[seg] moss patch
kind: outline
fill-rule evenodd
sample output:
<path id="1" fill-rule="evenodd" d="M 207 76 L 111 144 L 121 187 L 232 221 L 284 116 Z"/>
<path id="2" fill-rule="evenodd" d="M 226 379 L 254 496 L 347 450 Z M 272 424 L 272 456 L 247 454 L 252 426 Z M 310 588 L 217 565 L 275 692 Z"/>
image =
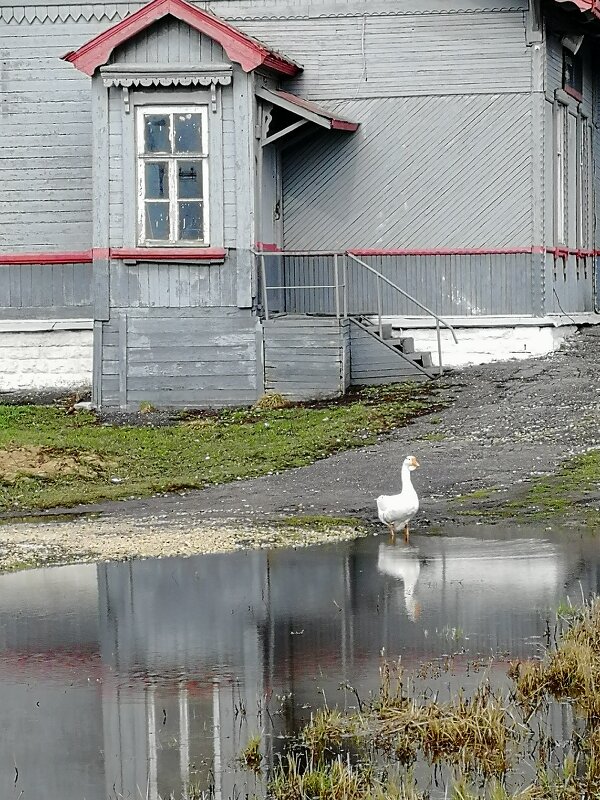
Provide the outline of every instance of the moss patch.
<path id="1" fill-rule="evenodd" d="M 555 475 L 536 477 L 514 489 L 484 488 L 454 498 L 453 504 L 459 506 L 458 513 L 465 516 L 479 516 L 491 522 L 500 520 L 513 519 L 520 522 L 535 521 L 550 521 L 561 525 L 577 523 L 592 526 L 600 525 L 600 450 L 592 452 L 566 460 Z"/>

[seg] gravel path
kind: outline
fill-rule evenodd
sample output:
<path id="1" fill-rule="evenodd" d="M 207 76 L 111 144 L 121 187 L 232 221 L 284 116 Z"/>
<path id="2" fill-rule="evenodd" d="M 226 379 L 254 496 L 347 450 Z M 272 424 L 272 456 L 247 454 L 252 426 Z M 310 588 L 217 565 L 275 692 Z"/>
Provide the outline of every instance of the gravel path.
<path id="1" fill-rule="evenodd" d="M 422 466 L 413 479 L 421 498 L 421 511 L 415 525 L 451 519 L 453 512 L 447 500 L 478 488 L 505 487 L 510 491 L 532 476 L 552 472 L 566 457 L 600 445 L 600 329 L 588 328 L 568 341 L 562 350 L 547 357 L 468 368 L 442 379 L 443 394 L 454 402 L 448 409 L 419 419 L 373 446 L 341 453 L 308 466 L 278 474 L 182 494 L 100 504 L 73 512 L 90 511 L 101 515 L 101 520 L 78 519 L 53 523 L 11 523 L 0 527 L 0 558 L 16 558 L 14 547 L 20 539 L 33 551 L 51 538 L 57 543 L 55 557 L 63 561 L 74 541 L 79 543 L 75 551 L 102 558 L 205 552 L 243 546 L 263 546 L 285 542 L 281 532 L 267 529 L 262 537 L 252 526 L 286 516 L 307 514 L 358 517 L 375 524 L 374 498 L 379 494 L 399 492 L 400 465 L 407 452 L 416 455 Z M 314 532 L 312 542 L 324 536 Z"/>

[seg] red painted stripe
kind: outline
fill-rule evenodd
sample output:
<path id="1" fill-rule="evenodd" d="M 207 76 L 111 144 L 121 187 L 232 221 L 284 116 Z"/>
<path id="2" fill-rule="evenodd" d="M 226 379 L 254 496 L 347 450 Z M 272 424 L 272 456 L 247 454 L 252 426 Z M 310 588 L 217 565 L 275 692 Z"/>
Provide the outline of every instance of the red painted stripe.
<path id="1" fill-rule="evenodd" d="M 352 249 L 347 251 L 350 255 L 355 255 L 359 257 L 374 256 L 459 256 L 463 255 L 467 256 L 486 255 L 510 255 L 531 254 L 534 252 L 543 252 L 546 248 L 530 248 L 478 248 L 472 249 L 450 248 L 422 249 Z"/>
<path id="2" fill-rule="evenodd" d="M 129 248 L 118 248 L 110 250 L 110 257 L 117 259 L 133 259 L 149 261 L 158 260 L 170 260 L 174 261 L 189 260 L 224 260 L 226 255 L 226 250 L 219 248 Z"/>
<path id="3" fill-rule="evenodd" d="M 86 264 L 92 263 L 95 258 L 103 258 L 174 261 L 181 260 L 225 260 L 227 250 L 220 248 L 119 248 L 111 249 L 97 248 L 92 250 L 80 251 L 0 254 L 0 265 L 23 265 Z M 572 256 L 583 258 L 600 256 L 600 250 L 592 250 L 537 246 L 530 248 L 429 249 L 352 249 L 345 252 L 358 257 L 381 256 L 457 256 L 550 254 L 557 258 Z M 281 252 L 285 254 L 285 250 L 273 243 L 257 242 L 255 246 L 257 251 L 268 252 Z"/>
<path id="4" fill-rule="evenodd" d="M 41 264 L 45 265 L 58 264 L 85 264 L 92 263 L 93 259 L 91 250 L 74 252 L 34 253 L 22 253 L 0 254 L 0 265 L 34 265 Z"/>
<path id="5" fill-rule="evenodd" d="M 256 251 L 271 252 L 278 252 L 282 249 L 276 244 L 272 243 L 256 242 L 255 247 Z"/>

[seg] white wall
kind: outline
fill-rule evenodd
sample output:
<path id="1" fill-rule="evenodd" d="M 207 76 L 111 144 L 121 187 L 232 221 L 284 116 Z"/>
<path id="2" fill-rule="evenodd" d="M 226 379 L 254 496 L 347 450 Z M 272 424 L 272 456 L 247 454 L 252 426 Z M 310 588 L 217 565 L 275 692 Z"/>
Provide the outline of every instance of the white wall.
<path id="1" fill-rule="evenodd" d="M 90 390 L 92 374 L 92 323 L 87 320 L 54 321 L 50 320 L 34 321 L 20 321 L 0 322 L 0 393 L 41 392 L 80 390 Z"/>
<path id="2" fill-rule="evenodd" d="M 558 327 L 537 325 L 526 326 L 486 327 L 454 327 L 459 344 L 455 344 L 449 331 L 441 331 L 442 348 L 442 358 L 444 367 L 459 367 L 515 359 L 523 360 L 531 357 L 545 355 L 559 349 L 563 341 L 578 330 L 575 325 L 567 325 Z M 436 332 L 434 328 L 413 328 L 404 330 L 402 335 L 414 337 L 416 351 L 430 351 L 435 365 L 439 363 L 438 358 Z M 398 336 L 401 332 L 394 327 L 394 335 Z"/>

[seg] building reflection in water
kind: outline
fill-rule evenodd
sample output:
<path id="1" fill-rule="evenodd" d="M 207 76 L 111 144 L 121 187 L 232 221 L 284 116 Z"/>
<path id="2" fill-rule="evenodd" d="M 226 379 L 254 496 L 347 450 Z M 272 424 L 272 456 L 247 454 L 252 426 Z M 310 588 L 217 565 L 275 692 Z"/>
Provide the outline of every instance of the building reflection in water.
<path id="1" fill-rule="evenodd" d="M 381 650 L 410 668 L 449 653 L 448 631 L 462 630 L 465 639 L 454 643 L 454 673 L 444 676 L 443 686 L 476 685 L 481 676 L 466 677 L 461 667 L 476 656 L 499 655 L 494 668 L 501 677 L 507 657 L 523 657 L 539 651 L 551 609 L 569 593 L 575 598 L 598 588 L 598 557 L 587 539 L 503 539 L 494 531 L 474 537 L 415 537 L 410 546 L 387 544 L 376 538 L 306 550 L 256 551 L 186 559 L 167 559 L 49 569 L 0 577 L 0 696 L 3 712 L 3 733 L 0 742 L 0 798 L 80 799 L 185 797 L 190 784 L 213 789 L 216 800 L 226 800 L 250 780 L 252 792 L 261 790 L 236 763 L 248 735 L 267 732 L 263 749 L 271 764 L 291 734 L 325 698 L 329 705 L 357 705 L 351 685 L 364 696 L 378 687 Z"/>

